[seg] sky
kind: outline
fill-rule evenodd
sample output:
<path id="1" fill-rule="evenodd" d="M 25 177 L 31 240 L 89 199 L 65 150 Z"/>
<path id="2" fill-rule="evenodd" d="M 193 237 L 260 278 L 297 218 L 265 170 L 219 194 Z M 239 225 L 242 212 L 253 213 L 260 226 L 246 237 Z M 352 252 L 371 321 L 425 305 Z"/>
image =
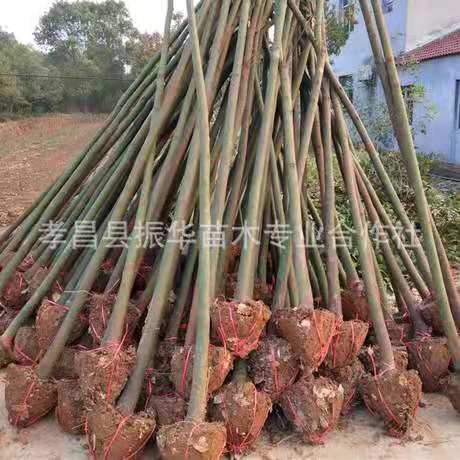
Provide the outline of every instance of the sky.
<path id="1" fill-rule="evenodd" d="M 55 0 L 0 0 L 0 26 L 5 30 L 11 33 L 14 33 L 19 42 L 30 44 L 34 44 L 33 33 L 39 21 L 39 19 L 51 6 Z M 151 32 L 155 31 L 162 32 L 164 28 L 163 22 L 166 14 L 167 4 L 167 0 L 124 0 L 127 6 L 135 26 L 142 32 Z M 186 12 L 186 0 L 175 0 L 174 5 L 175 11 Z"/>

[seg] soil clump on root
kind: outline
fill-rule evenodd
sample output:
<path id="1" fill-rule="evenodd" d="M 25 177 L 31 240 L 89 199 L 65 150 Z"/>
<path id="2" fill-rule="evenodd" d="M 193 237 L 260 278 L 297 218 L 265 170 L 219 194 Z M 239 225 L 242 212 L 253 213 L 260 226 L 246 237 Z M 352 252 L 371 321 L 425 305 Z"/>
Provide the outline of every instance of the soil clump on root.
<path id="1" fill-rule="evenodd" d="M 19 270 L 15 270 L 1 293 L 0 298 L 0 303 L 5 309 L 9 309 L 13 310 L 18 311 L 23 307 L 26 302 L 28 297 L 29 289 L 23 273 L 22 274 Z"/>
<path id="2" fill-rule="evenodd" d="M 190 395 L 192 380 L 194 357 L 194 349 L 181 347 L 174 354 L 171 361 L 171 379 L 178 394 L 188 399 Z M 210 345 L 209 350 L 208 389 L 208 395 L 209 397 L 222 386 L 233 365 L 233 359 L 231 354 L 226 348 Z"/>
<path id="3" fill-rule="evenodd" d="M 260 338 L 271 315 L 270 310 L 262 301 L 249 301 L 242 303 L 234 301 L 224 301 L 217 299 L 213 304 L 211 308 L 212 336 L 217 338 L 221 344 L 227 347 L 232 353 L 241 358 L 247 357 L 252 350 L 256 349 Z"/>
<path id="4" fill-rule="evenodd" d="M 16 314 L 14 311 L 4 310 L 0 312 L 0 335 L 4 333 L 10 324 L 13 320 L 15 318 Z"/>
<path id="5" fill-rule="evenodd" d="M 182 421 L 186 418 L 187 405 L 186 401 L 178 395 L 173 393 L 163 395 L 153 395 L 150 399 L 148 406 L 149 409 L 155 412 L 157 421 L 158 428 L 165 426 L 174 424 Z"/>
<path id="6" fill-rule="evenodd" d="M 342 386 L 325 377 L 314 378 L 310 376 L 299 381 L 286 391 L 280 398 L 280 403 L 284 414 L 292 424 L 302 435 L 306 442 L 314 445 L 323 444 L 327 434 L 335 428 L 341 413 L 344 401 L 344 390 Z"/>
<path id="7" fill-rule="evenodd" d="M 56 411 L 56 417 L 60 426 L 64 432 L 76 435 L 80 435 L 84 433 L 85 417 L 85 411 L 84 402 L 78 380 L 60 380 L 57 384 L 58 397 Z"/>
<path id="8" fill-rule="evenodd" d="M 373 375 L 381 373 L 384 369 L 380 368 L 381 359 L 381 355 L 379 346 L 372 346 L 374 347 L 363 348 L 359 355 L 359 358 L 363 364 L 365 368 L 366 372 Z M 408 353 L 406 347 L 397 346 L 393 346 L 393 351 L 396 369 L 400 371 L 404 371 L 408 369 L 408 361 L 409 363 Z"/>
<path id="9" fill-rule="evenodd" d="M 115 296 L 111 294 L 94 294 L 91 299 L 89 310 L 89 331 L 95 343 L 100 344 L 103 338 L 115 301 Z M 128 312 L 125 321 L 125 328 L 128 332 L 125 341 L 130 342 L 133 333 L 141 314 L 138 308 L 134 304 L 130 303 L 128 307 Z"/>
<path id="10" fill-rule="evenodd" d="M 369 323 L 357 320 L 343 321 L 338 327 L 336 334 L 333 338 L 324 364 L 331 369 L 339 368 L 348 366 L 354 361 L 361 349 L 366 339 L 369 329 Z"/>
<path id="11" fill-rule="evenodd" d="M 33 424 L 42 418 L 54 408 L 57 402 L 57 389 L 56 385 L 53 381 L 40 379 L 37 375 L 32 367 L 20 366 L 12 364 L 8 367 L 6 378 L 5 399 L 9 422 L 13 425 L 20 428 L 24 428 Z"/>
<path id="12" fill-rule="evenodd" d="M 451 359 L 447 343 L 447 339 L 440 337 L 428 337 L 407 343 L 407 348 L 409 356 L 409 367 L 418 371 L 423 384 L 423 388 L 424 392 L 431 393 L 442 391 L 445 384 L 445 378 L 449 373 L 449 367 Z"/>
<path id="13" fill-rule="evenodd" d="M 36 270 L 30 278 L 25 278 L 27 279 L 29 295 L 30 297 L 38 289 L 50 272 L 48 268 L 40 267 L 37 271 Z M 63 277 L 61 274 L 53 284 L 52 288 L 50 289 L 49 296 L 51 298 L 58 297 L 62 294 L 63 290 L 62 286 L 63 282 L 62 281 Z M 27 277 L 27 273 L 24 275 Z"/>
<path id="14" fill-rule="evenodd" d="M 161 457 L 170 460 L 220 460 L 224 452 L 226 444 L 226 430 L 224 425 L 220 423 L 201 423 L 185 421 L 161 428 L 157 434 L 157 442 L 160 452 Z"/>
<path id="15" fill-rule="evenodd" d="M 426 324 L 431 327 L 433 335 L 440 336 L 444 336 L 444 331 L 439 307 L 435 301 L 429 300 L 431 301 L 426 301 L 421 304 L 420 309 L 422 317 Z"/>
<path id="16" fill-rule="evenodd" d="M 293 384 L 299 373 L 299 362 L 291 346 L 287 340 L 274 336 L 267 336 L 260 341 L 257 350 L 250 355 L 248 368 L 249 374 L 258 388 L 268 394 L 273 401 L 276 401 L 286 389 Z"/>
<path id="17" fill-rule="evenodd" d="M 351 320 L 358 320 L 369 323 L 371 322 L 369 305 L 365 294 L 362 289 L 351 289 L 349 290 L 344 290 L 341 295 L 343 315 L 344 320 L 348 321 Z"/>
<path id="18" fill-rule="evenodd" d="M 50 347 L 66 316 L 69 309 L 69 307 L 54 302 L 50 300 L 45 300 L 40 307 L 37 313 L 35 324 L 39 343 L 41 349 L 46 350 Z M 80 314 L 72 329 L 68 342 L 70 344 L 74 342 L 82 336 L 88 327 L 88 322 L 86 314 Z"/>
<path id="19" fill-rule="evenodd" d="M 446 391 L 446 394 L 455 410 L 460 414 L 460 373 L 453 373 L 449 375 Z"/>
<path id="20" fill-rule="evenodd" d="M 88 431 L 89 445 L 92 457 L 97 460 L 125 460 L 129 458 L 135 458 L 143 449 L 155 431 L 156 425 L 155 419 L 153 414 L 144 412 L 129 416 L 126 416 L 117 411 L 110 403 L 99 401 L 88 413 L 86 422 Z"/>
<path id="21" fill-rule="evenodd" d="M 405 371 L 392 370 L 375 376 L 367 374 L 361 381 L 360 392 L 363 398 L 365 404 L 371 414 L 377 414 L 384 422 L 389 434 L 395 437 L 404 437 L 410 429 L 412 427 L 422 394 L 422 383 L 418 374 L 415 370 Z"/>
<path id="22" fill-rule="evenodd" d="M 41 354 L 36 329 L 30 326 L 23 326 L 18 331 L 14 343 L 14 351 L 15 361 L 21 365 L 27 366 L 36 365 Z"/>
<path id="23" fill-rule="evenodd" d="M 89 403 L 101 400 L 111 403 L 114 403 L 123 390 L 132 367 L 135 361 L 135 350 L 131 348 L 124 349 L 113 347 L 100 348 L 102 349 L 80 352 L 76 358 L 76 366 L 80 379 L 80 383 L 82 392 L 85 402 Z"/>
<path id="24" fill-rule="evenodd" d="M 214 396 L 210 411 L 210 416 L 213 421 L 225 423 L 227 431 L 227 448 L 231 453 L 240 454 L 251 446 L 258 438 L 264 426 L 272 407 L 271 401 L 268 395 L 263 392 L 259 392 L 252 382 L 235 382 L 225 386 Z"/>
<path id="25" fill-rule="evenodd" d="M 0 343 L 0 369 L 5 367 L 13 361 L 13 359 L 10 353 L 6 350 L 1 342 Z"/>
<path id="26" fill-rule="evenodd" d="M 296 308 L 294 309 L 284 309 L 276 311 L 273 317 L 273 322 L 277 334 L 281 337 L 289 341 L 295 353 L 298 355 L 307 371 L 315 371 L 325 359 L 335 331 L 337 317 L 332 313 L 326 310 L 311 310 L 304 308 Z"/>
<path id="27" fill-rule="evenodd" d="M 78 379 L 79 376 L 76 367 L 76 357 L 79 352 L 74 348 L 69 348 L 65 348 L 60 357 L 54 368 L 53 373 L 53 377 L 58 380 L 73 380 Z"/>
<path id="28" fill-rule="evenodd" d="M 354 406 L 358 405 L 360 400 L 359 387 L 360 382 L 365 373 L 365 368 L 359 359 L 356 357 L 351 365 L 339 368 L 332 369 L 322 368 L 320 370 L 320 374 L 331 379 L 342 386 L 344 390 L 344 402 L 341 413 L 344 417 L 346 415 L 351 411 Z"/>
<path id="29" fill-rule="evenodd" d="M 254 283 L 254 287 L 252 297 L 253 301 L 257 302 L 260 301 L 267 305 L 271 305 L 273 300 L 273 293 L 268 284 L 257 278 Z M 228 273 L 226 277 L 225 292 L 225 297 L 228 299 L 234 299 L 237 289 L 237 273 Z"/>

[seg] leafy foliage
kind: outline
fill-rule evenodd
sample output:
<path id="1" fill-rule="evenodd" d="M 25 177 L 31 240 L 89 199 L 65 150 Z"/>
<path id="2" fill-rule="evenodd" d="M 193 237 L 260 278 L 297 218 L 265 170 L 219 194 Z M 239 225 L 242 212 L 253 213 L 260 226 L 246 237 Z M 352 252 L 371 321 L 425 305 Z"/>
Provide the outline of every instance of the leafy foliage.
<path id="1" fill-rule="evenodd" d="M 54 110 L 62 99 L 63 91 L 63 85 L 59 82 L 51 84 L 46 78 L 17 78 L 13 76 L 2 76 L 0 80 L 0 111 L 15 112 L 29 111 L 34 113 Z M 56 73 L 56 69 L 48 63 L 45 55 L 29 46 L 18 43 L 12 34 L 5 33 L 0 30 L 0 73 L 7 74 L 33 74 L 45 77 Z"/>
<path id="2" fill-rule="evenodd" d="M 124 91 L 152 56 L 161 47 L 162 37 L 160 33 L 141 33 L 134 27 L 126 5 L 123 0 L 84 0 L 76 2 L 57 0 L 41 18 L 34 34 L 35 39 L 41 51 L 17 42 L 13 35 L 0 30 L 0 75 L 0 105 L 0 111 L 8 118 L 16 114 L 55 111 L 109 112 Z M 177 30 L 183 19 L 183 13 L 176 13 L 173 18 L 173 28 Z M 46 79 L 61 74 L 63 79 Z M 25 79 L 23 75 L 34 75 Z"/>
<path id="3" fill-rule="evenodd" d="M 140 72 L 154 52 L 158 51 L 161 48 L 162 38 L 161 34 L 156 32 L 152 33 L 141 33 L 138 31 L 134 31 L 129 41 L 126 46 L 129 63 L 131 67 L 131 73 L 135 75 Z"/>
<path id="4" fill-rule="evenodd" d="M 460 225 L 460 193 L 441 189 L 439 181 L 431 177 L 431 172 L 436 163 L 436 159 L 425 155 L 419 155 L 418 160 L 428 201 L 439 232 L 443 240 L 451 262 L 460 263 L 460 235 L 459 231 Z M 381 154 L 381 159 L 406 210 L 413 223 L 418 221 L 415 205 L 415 197 L 413 189 L 407 181 L 407 174 L 400 152 L 386 152 Z M 367 159 L 363 160 L 367 174 L 373 179 L 373 183 L 383 203 L 385 204 L 384 194 L 375 172 Z M 392 215 L 391 206 L 387 205 L 388 214 Z"/>
<path id="5" fill-rule="evenodd" d="M 327 43 L 328 51 L 331 56 L 338 55 L 341 49 L 346 43 L 354 27 L 355 21 L 355 5 L 353 1 L 350 1 L 349 5 L 343 14 L 339 14 L 335 6 L 327 2 L 325 7 L 327 34 Z"/>
<path id="6" fill-rule="evenodd" d="M 102 81 L 95 79 L 84 82 L 80 80 L 71 81 L 65 88 L 64 103 L 68 108 L 84 110 L 94 110 L 97 106 L 98 110 L 108 111 L 126 87 L 125 78 L 125 66 L 129 63 L 126 44 L 135 31 L 128 11 L 123 1 L 109 0 L 99 3 L 91 1 L 83 1 L 72 3 L 58 0 L 41 19 L 34 35 L 37 42 L 47 53 L 47 59 L 53 65 L 59 68 L 63 74 L 74 76 L 109 77 L 115 79 Z"/>
<path id="7" fill-rule="evenodd" d="M 126 45 L 127 62 L 131 68 L 131 75 L 134 76 L 138 74 L 147 63 L 151 56 L 156 52 L 160 50 L 162 41 L 162 36 L 159 32 L 149 33 L 141 33 L 137 30 L 133 30 L 130 39 Z M 178 29 L 184 18 L 183 13 L 178 12 L 173 15 L 172 24 L 172 30 L 174 31 Z"/>

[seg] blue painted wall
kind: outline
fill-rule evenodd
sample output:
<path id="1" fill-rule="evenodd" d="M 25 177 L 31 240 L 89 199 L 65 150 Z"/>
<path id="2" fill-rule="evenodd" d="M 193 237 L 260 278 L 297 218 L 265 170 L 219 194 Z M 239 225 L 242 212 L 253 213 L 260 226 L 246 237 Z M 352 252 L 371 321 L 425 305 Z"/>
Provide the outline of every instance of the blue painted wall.
<path id="1" fill-rule="evenodd" d="M 419 152 L 435 154 L 444 160 L 460 164 L 460 150 L 460 146 L 455 149 L 455 103 L 456 81 L 460 79 L 460 55 L 432 60 L 420 63 L 415 70 L 400 70 L 401 81 L 402 85 L 416 83 L 425 86 L 425 102 L 414 107 L 414 125 L 418 125 L 426 116 L 426 108 L 428 104 L 433 104 L 437 112 L 435 119 L 426 124 L 427 130 L 425 134 L 417 133 L 415 142 Z M 450 31 L 456 22 L 460 28 L 460 0 L 442 0 L 448 8 L 440 8 L 439 0 L 395 0 L 393 11 L 385 15 L 395 55 L 405 52 L 422 43 L 434 39 L 436 35 L 444 35 Z M 357 16 L 357 23 L 346 44 L 339 55 L 333 57 L 333 66 L 338 76 L 353 75 L 354 87 L 354 99 L 357 105 L 384 102 L 383 90 L 379 81 L 374 90 L 370 90 L 361 81 L 365 69 L 374 68 L 372 52 L 363 18 L 358 7 Z M 429 12 L 434 8 L 434 13 Z M 339 6 L 339 0 L 335 3 Z"/>
<path id="2" fill-rule="evenodd" d="M 342 50 L 339 56 L 334 56 L 333 59 L 334 68 L 338 75 L 357 74 L 361 66 L 370 64 L 372 60 L 372 52 L 363 18 L 358 7 L 356 17 L 357 23 L 346 44 Z M 385 15 L 389 32 L 392 39 L 392 44 L 396 55 L 405 50 L 406 35 L 407 7 L 407 0 L 399 0 L 394 2 L 394 7 L 393 11 Z"/>
<path id="3" fill-rule="evenodd" d="M 435 106 L 437 112 L 434 120 L 427 124 L 427 135 L 417 134 L 415 140 L 417 148 L 420 152 L 437 154 L 444 160 L 460 164 L 460 154 L 455 155 L 455 135 L 454 131 L 455 119 L 455 103 L 456 83 L 460 78 L 460 55 L 456 55 L 423 62 L 418 65 L 414 75 L 407 71 L 400 72 L 401 83 L 405 85 L 413 83 L 424 85 L 426 99 Z M 416 105 L 414 112 L 414 124 L 424 117 L 426 111 L 424 105 Z M 459 153 L 460 148 L 456 148 Z"/>

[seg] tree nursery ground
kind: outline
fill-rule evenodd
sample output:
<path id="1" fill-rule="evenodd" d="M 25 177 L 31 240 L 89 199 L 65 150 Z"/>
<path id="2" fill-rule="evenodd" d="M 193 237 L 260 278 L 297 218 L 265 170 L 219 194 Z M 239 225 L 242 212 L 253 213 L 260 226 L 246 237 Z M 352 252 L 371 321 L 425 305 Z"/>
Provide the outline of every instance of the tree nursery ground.
<path id="1" fill-rule="evenodd" d="M 457 458 L 460 447 L 460 433 L 458 429 L 458 416 L 453 412 L 447 399 L 439 395 L 427 395 L 424 399 L 425 407 L 421 408 L 413 435 L 413 439 L 409 441 L 397 440 L 383 434 L 381 424 L 373 418 L 363 409 L 358 410 L 349 418 L 343 419 L 336 433 L 332 433 L 325 446 L 308 446 L 303 444 L 298 437 L 280 430 L 272 436 L 268 433 L 264 434 L 254 447 L 256 452 L 241 456 L 247 460 L 335 460 L 339 458 L 345 460 L 363 459 L 374 460 L 388 459 L 397 460 L 452 460 Z M 4 459 L 13 460 L 87 460 L 86 438 L 82 437 L 74 437 L 63 432 L 53 418 L 49 417 L 42 423 L 20 431 L 9 425 L 3 397 L 3 381 L 4 373 L 2 371 L 0 389 L 0 451 Z M 152 446 L 146 452 L 142 460 L 159 458 Z"/>
<path id="2" fill-rule="evenodd" d="M 458 226 L 453 215 L 447 240 L 444 216 L 432 205 L 416 152 L 381 0 L 359 0 L 400 152 L 397 156 L 409 195 L 403 195 L 390 166 L 386 164 L 329 61 L 323 0 L 203 0 L 197 5 L 187 0 L 187 19 L 173 31 L 174 0 L 169 0 L 161 51 L 153 56 L 96 133 L 62 173 L 0 237 L 0 368 L 6 367 L 4 397 L 8 421 L 22 436 L 52 414 L 64 432 L 83 436 L 86 455 L 95 460 L 127 460 L 141 457 L 153 445 L 163 460 L 218 460 L 227 455 L 327 458 L 330 447 L 320 447 L 335 439 L 336 456 L 387 456 L 391 446 L 430 449 L 431 459 L 451 440 L 460 410 L 460 285 L 454 262 L 458 255 Z M 349 128 L 355 129 L 361 142 L 354 141 Z M 360 158 L 358 147 L 367 155 L 367 163 Z"/>

